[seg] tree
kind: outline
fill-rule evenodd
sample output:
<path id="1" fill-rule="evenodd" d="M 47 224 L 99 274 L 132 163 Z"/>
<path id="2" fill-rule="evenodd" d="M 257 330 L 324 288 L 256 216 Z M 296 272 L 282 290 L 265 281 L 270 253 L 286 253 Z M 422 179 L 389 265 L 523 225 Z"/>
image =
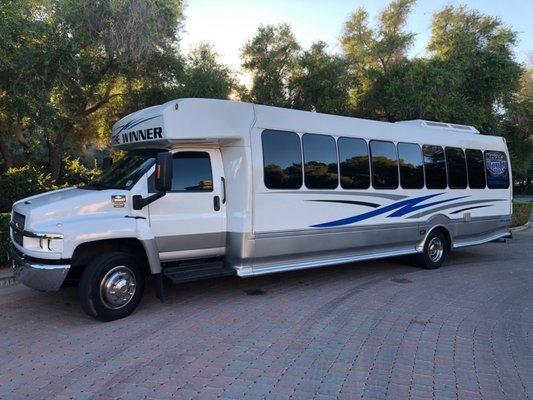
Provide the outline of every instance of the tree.
<path id="1" fill-rule="evenodd" d="M 229 96 L 234 86 L 234 81 L 230 69 L 219 61 L 219 57 L 211 44 L 203 43 L 191 51 L 188 57 L 185 73 L 184 87 L 181 95 L 184 97 L 199 97 L 221 99 L 227 99 Z"/>
<path id="2" fill-rule="evenodd" d="M 404 31 L 407 18 L 416 0 L 394 0 L 379 15 L 377 28 L 370 27 L 368 20 L 368 12 L 361 7 L 345 22 L 342 36 L 340 41 L 350 67 L 350 71 L 357 84 L 353 84 L 350 96 L 350 101 L 355 113 L 359 115 L 367 115 L 372 114 L 365 105 L 361 103 L 361 97 L 365 97 L 372 88 L 373 83 L 379 75 L 386 74 L 392 66 L 401 61 L 405 60 L 407 51 L 414 41 L 414 34 Z"/>
<path id="3" fill-rule="evenodd" d="M 521 88 L 514 100 L 508 107 L 507 112 L 504 117 L 503 126 L 504 137 L 506 137 L 512 164 L 514 180 L 521 183 L 521 186 L 529 184 L 533 178 L 533 73 L 532 67 L 524 69 L 521 81 Z"/>
<path id="4" fill-rule="evenodd" d="M 408 48 L 412 45 L 415 35 L 404 31 L 407 17 L 416 0 L 394 0 L 379 14 L 378 26 L 375 30 L 368 25 L 368 12 L 361 7 L 345 22 L 341 42 L 344 50 L 353 68 L 364 71 L 375 68 L 385 71 L 393 64 L 404 59 Z"/>
<path id="5" fill-rule="evenodd" d="M 0 153 L 4 159 L 4 164 L 6 168 L 13 166 L 13 158 L 12 151 L 15 142 L 21 145 L 26 152 L 29 148 L 29 142 L 25 135 L 22 124 L 32 109 L 37 109 L 48 97 L 52 86 L 51 81 L 52 76 L 50 64 L 54 62 L 56 44 L 48 40 L 51 30 L 49 22 L 44 16 L 50 4 L 27 0 L 8 0 L 0 3 L 0 64 Z M 40 109 L 41 114 L 46 110 Z"/>
<path id="6" fill-rule="evenodd" d="M 298 64 L 290 78 L 289 86 L 291 95 L 291 103 L 294 108 L 314 111 L 335 114 L 342 114 L 346 112 L 347 101 L 350 81 L 347 72 L 347 65 L 346 60 L 341 56 L 327 53 L 327 45 L 323 42 L 316 42 L 298 58 Z"/>
<path id="7" fill-rule="evenodd" d="M 500 19 L 480 14 L 477 10 L 469 10 L 463 6 L 458 7 L 448 6 L 433 16 L 432 35 L 428 48 L 436 59 L 460 66 L 464 84 L 460 89 L 462 95 L 478 106 L 482 118 L 478 126 L 481 130 L 492 132 L 498 130 L 502 113 L 520 86 L 521 67 L 513 58 L 513 48 L 516 43 L 516 32 L 503 25 Z"/>
<path id="8" fill-rule="evenodd" d="M 252 101 L 264 104 L 278 106 L 290 106 L 288 83 L 293 71 L 297 64 L 297 58 L 300 48 L 288 24 L 282 24 L 277 26 L 270 25 L 260 26 L 256 35 L 246 42 L 242 50 L 243 68 L 252 75 L 252 87 L 249 95 Z"/>
<path id="9" fill-rule="evenodd" d="M 19 68 L 15 75 L 12 70 L 9 76 L 19 76 L 22 89 L 12 86 L 7 89 L 10 98 L 20 99 L 23 104 L 31 126 L 40 132 L 47 147 L 50 169 L 55 180 L 59 175 L 62 155 L 68 142 L 78 140 L 86 134 L 90 118 L 116 98 L 123 96 L 124 81 L 137 78 L 147 68 L 139 64 L 165 53 L 173 54 L 172 49 L 176 39 L 177 29 L 182 18 L 182 0 L 108 0 L 97 2 L 86 0 L 58 0 L 44 3 L 37 12 L 29 13 L 25 17 L 29 24 L 43 26 L 39 35 L 32 35 L 24 47 L 14 46 L 19 55 L 14 65 Z M 28 59 L 32 60 L 30 67 L 24 67 Z"/>

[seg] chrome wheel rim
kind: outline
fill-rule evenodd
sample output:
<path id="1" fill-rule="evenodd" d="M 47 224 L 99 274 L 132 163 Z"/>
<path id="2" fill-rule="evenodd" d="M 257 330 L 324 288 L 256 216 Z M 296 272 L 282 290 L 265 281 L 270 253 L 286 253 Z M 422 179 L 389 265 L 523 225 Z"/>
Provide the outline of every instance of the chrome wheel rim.
<path id="1" fill-rule="evenodd" d="M 123 307 L 129 303 L 135 295 L 136 287 L 136 281 L 134 273 L 127 266 L 118 266 L 111 269 L 103 278 L 100 285 L 100 297 L 103 304 L 110 309 L 117 309 Z"/>
<path id="2" fill-rule="evenodd" d="M 428 253 L 429 257 L 432 262 L 437 262 L 442 258 L 444 251 L 444 245 L 442 240 L 438 237 L 435 237 L 430 240 L 428 247 Z"/>

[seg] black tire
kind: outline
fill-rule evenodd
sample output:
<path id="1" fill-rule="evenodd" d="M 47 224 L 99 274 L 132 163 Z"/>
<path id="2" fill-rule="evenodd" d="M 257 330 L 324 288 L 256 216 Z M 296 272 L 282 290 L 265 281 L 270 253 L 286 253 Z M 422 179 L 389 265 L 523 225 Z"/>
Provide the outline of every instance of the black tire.
<path id="1" fill-rule="evenodd" d="M 134 258 L 130 254 L 119 252 L 104 253 L 97 257 L 88 264 L 82 274 L 78 287 L 78 295 L 81 307 L 89 315 L 103 321 L 110 321 L 126 317 L 134 311 L 140 302 L 144 291 L 145 281 L 144 273 Z"/>
<path id="2" fill-rule="evenodd" d="M 436 269 L 442 266 L 449 251 L 449 246 L 448 239 L 442 231 L 439 230 L 435 230 L 430 233 L 426 239 L 422 253 L 415 255 L 415 263 L 418 267 L 428 269 Z"/>

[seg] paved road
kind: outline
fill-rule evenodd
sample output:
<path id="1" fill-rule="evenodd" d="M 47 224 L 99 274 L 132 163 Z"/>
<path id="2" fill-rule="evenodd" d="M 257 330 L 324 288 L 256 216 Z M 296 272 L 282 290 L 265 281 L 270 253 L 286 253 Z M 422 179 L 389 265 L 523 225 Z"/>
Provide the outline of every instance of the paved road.
<path id="1" fill-rule="evenodd" d="M 50 295 L 37 293 L 20 286 L 0 290 L 0 399 L 65 399 L 70 398 L 177 399 L 260 399 L 356 399 L 405 399 L 533 399 L 533 228 L 515 235 L 515 239 L 507 244 L 491 244 L 455 251 L 444 268 L 433 271 L 419 270 L 396 261 L 369 262 L 244 280 L 231 278 L 167 287 L 169 302 L 163 305 L 157 303 L 150 292 L 134 315 L 124 320 L 104 324 L 91 320 L 80 312 L 73 289 Z"/>

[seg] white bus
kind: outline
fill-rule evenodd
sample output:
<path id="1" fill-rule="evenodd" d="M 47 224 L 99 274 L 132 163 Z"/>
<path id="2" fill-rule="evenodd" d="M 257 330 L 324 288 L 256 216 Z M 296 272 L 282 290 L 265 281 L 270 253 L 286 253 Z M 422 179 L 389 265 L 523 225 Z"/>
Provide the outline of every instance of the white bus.
<path id="1" fill-rule="evenodd" d="M 162 299 L 162 278 L 180 282 L 232 274 L 244 277 L 402 255 L 413 255 L 419 266 L 438 269 L 451 249 L 484 243 L 508 236 L 512 210 L 512 197 L 507 147 L 503 137 L 481 135 L 474 127 L 420 120 L 391 123 L 306 112 L 238 102 L 203 99 L 180 99 L 139 111 L 120 119 L 113 128 L 113 145 L 127 154 L 119 161 L 105 170 L 98 180 L 84 187 L 63 189 L 23 199 L 13 205 L 11 232 L 15 273 L 25 285 L 50 292 L 66 285 L 77 284 L 81 306 L 88 314 L 105 321 L 129 315 L 140 302 L 147 276 L 153 276 L 158 296 Z"/>

